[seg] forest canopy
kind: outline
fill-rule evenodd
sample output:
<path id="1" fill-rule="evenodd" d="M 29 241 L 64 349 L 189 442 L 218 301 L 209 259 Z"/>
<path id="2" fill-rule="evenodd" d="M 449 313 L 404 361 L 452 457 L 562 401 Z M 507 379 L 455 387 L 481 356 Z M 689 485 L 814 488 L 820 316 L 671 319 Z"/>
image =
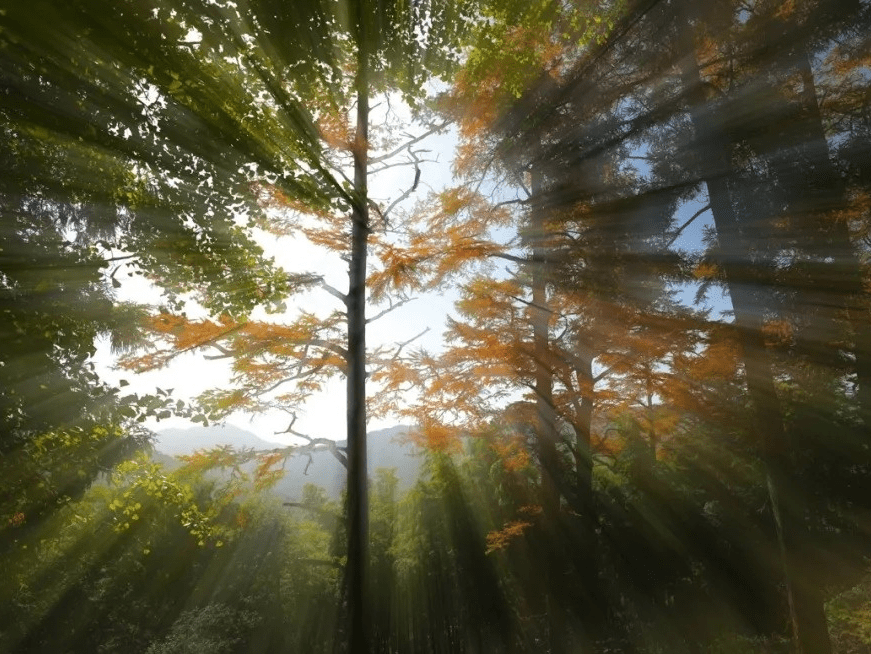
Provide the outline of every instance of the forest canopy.
<path id="1" fill-rule="evenodd" d="M 517 0 L 328 1 L 14 0 L 0 8 L 0 551 L 0 652 L 552 652 L 860 654 L 871 645 L 871 4 L 863 0 L 521 2 Z M 154 449 L 159 420 L 201 423 L 282 414 L 284 445 L 261 450 L 218 446 L 172 460 Z M 130 380 L 193 359 L 226 364 L 228 377 L 191 399 L 171 372 L 153 393 L 108 374 L 98 365 L 101 346 Z M 373 420 L 400 422 L 421 463 L 409 489 L 392 469 L 371 469 Z M 347 476 L 341 498 L 309 483 L 297 498 L 273 491 L 295 456 L 315 466 L 321 453 L 339 461 Z M 303 430 L 299 416 L 323 393 L 345 420 L 344 432 Z M 437 297 L 455 299 L 447 316 L 428 312 Z"/>

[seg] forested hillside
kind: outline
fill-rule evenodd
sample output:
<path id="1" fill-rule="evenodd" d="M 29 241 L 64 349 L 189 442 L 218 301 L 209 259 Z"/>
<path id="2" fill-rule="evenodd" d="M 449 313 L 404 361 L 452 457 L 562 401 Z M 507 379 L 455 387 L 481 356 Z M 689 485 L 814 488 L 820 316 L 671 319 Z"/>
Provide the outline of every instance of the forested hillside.
<path id="1" fill-rule="evenodd" d="M 160 462 L 165 455 L 176 459 L 165 464 L 175 467 L 185 463 L 180 457 L 189 456 L 200 450 L 224 447 L 236 450 L 254 449 L 262 452 L 284 448 L 281 444 L 265 441 L 250 431 L 231 426 L 221 427 L 193 427 L 185 429 L 165 429 L 157 432 L 153 441 L 154 459 Z M 270 493 L 283 500 L 299 501 L 303 495 L 305 486 L 310 484 L 322 488 L 331 500 L 339 499 L 345 483 L 346 471 L 342 463 L 326 449 L 312 451 L 310 456 L 289 457 L 284 464 L 283 474 L 269 489 Z M 372 470 L 389 469 L 396 473 L 398 490 L 406 491 L 416 484 L 421 475 L 421 468 L 425 454 L 422 448 L 415 446 L 408 434 L 414 429 L 405 425 L 369 432 L 367 458 Z M 256 469 L 257 461 L 250 461 L 244 471 L 251 473 Z M 223 474 L 234 474 L 231 467 L 218 471 Z M 346 447 L 346 442 L 338 441 L 337 447 Z"/>
<path id="2" fill-rule="evenodd" d="M 302 0 L 70 0 L 7 0 L 0 8 L 0 455 L 0 653 L 244 653 L 248 652 L 651 654 L 864 654 L 871 649 L 871 5 L 865 0 L 572 0 Z M 161 420 L 203 429 L 241 418 L 284 425 L 225 444 L 198 443 L 172 461 L 161 456 Z M 337 486 L 305 483 L 328 460 Z M 435 313 L 445 297 L 456 300 L 447 315 Z"/>

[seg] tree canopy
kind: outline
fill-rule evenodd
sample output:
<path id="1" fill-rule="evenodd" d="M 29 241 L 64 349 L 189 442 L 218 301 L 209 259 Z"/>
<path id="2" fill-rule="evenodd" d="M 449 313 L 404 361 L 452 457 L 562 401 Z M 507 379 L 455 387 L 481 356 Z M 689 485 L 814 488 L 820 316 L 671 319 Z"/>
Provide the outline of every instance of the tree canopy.
<path id="1" fill-rule="evenodd" d="M 868 3 L 819 0 L 692 3 L 685 0 L 586 2 L 445 1 L 76 2 L 10 2 L 0 10 L 0 200 L 3 212 L 0 272 L 0 551 L 10 570 L 0 589 L 0 649 L 12 652 L 418 652 L 862 652 L 868 645 L 871 386 Z M 287 414 L 286 445 L 262 452 L 221 447 L 173 461 L 152 448 L 151 420 L 177 417 L 204 424 L 272 411 Z M 103 342 L 129 373 L 160 369 L 183 354 L 226 361 L 233 377 L 189 402 L 162 388 L 143 395 L 102 378 L 93 358 Z M 421 478 L 406 492 L 392 470 L 370 470 L 367 422 L 374 416 L 403 420 L 423 462 Z M 270 495 L 290 456 L 312 457 L 324 449 L 348 472 L 341 498 L 309 485 L 299 498 Z M 436 349 L 419 344 L 420 333 L 391 333 L 375 348 L 369 335 L 386 314 L 404 315 L 438 293 L 457 297 Z M 312 397 L 343 382 L 346 437 L 301 431 L 296 420 Z M 129 280 L 139 277 L 162 293 L 154 306 L 129 297 Z M 428 180 L 429 163 L 450 156 L 454 180 L 443 188 Z M 315 250 L 346 276 L 293 265 Z M 432 153 L 432 137 L 458 143 L 452 152 Z"/>

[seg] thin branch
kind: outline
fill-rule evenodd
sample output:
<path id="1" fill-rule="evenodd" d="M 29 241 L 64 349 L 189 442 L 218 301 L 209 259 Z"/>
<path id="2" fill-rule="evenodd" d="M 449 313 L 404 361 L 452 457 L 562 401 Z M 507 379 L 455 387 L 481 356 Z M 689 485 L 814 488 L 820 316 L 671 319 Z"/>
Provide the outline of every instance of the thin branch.
<path id="1" fill-rule="evenodd" d="M 340 300 L 343 304 L 347 304 L 348 299 L 347 296 L 329 284 L 321 277 L 319 281 L 321 287 L 329 293 Z"/>
<path id="2" fill-rule="evenodd" d="M 603 371 L 597 375 L 592 380 L 594 384 L 602 379 L 616 368 L 618 364 L 614 364 Z"/>
<path id="3" fill-rule="evenodd" d="M 494 209 L 499 208 L 503 206 L 514 204 L 528 204 L 532 201 L 528 198 L 525 199 L 519 198 L 516 199 L 508 200 L 500 202 L 492 206 L 490 210 Z"/>
<path id="4" fill-rule="evenodd" d="M 353 186 L 353 180 L 347 175 L 345 173 L 341 168 L 336 162 L 331 162 L 331 168 L 337 172 L 342 178 L 345 182 L 352 186 Z"/>
<path id="5" fill-rule="evenodd" d="M 403 348 L 420 338 L 424 335 L 430 331 L 430 327 L 427 327 L 411 338 L 405 341 L 398 344 L 397 349 L 392 359 L 394 360 L 398 358 Z"/>
<path id="6" fill-rule="evenodd" d="M 474 188 L 473 193 L 477 195 L 480 191 L 482 184 L 488 179 L 488 175 L 491 168 L 494 164 L 497 158 L 497 154 L 494 150 L 486 163 L 481 170 L 481 175 L 479 180 Z"/>
<path id="7" fill-rule="evenodd" d="M 137 254 L 129 254 L 127 255 L 117 256 L 104 259 L 104 261 L 109 262 L 116 261 L 125 260 L 133 258 L 137 258 L 141 255 Z"/>
<path id="8" fill-rule="evenodd" d="M 381 217 L 385 224 L 388 224 L 388 217 L 393 209 L 400 203 L 410 196 L 416 189 L 420 180 L 421 171 L 419 166 L 420 162 L 415 152 L 409 149 L 409 153 L 414 162 L 415 170 L 415 176 L 413 185 L 404 192 L 392 202 L 384 212 L 381 212 Z"/>
<path id="9" fill-rule="evenodd" d="M 698 211 L 681 226 L 673 235 L 669 242 L 665 245 L 663 249 L 669 248 L 677 239 L 681 234 L 686 227 L 687 227 L 697 218 L 703 213 L 711 208 L 710 203 L 702 208 Z"/>
<path id="10" fill-rule="evenodd" d="M 529 188 L 525 184 L 523 180 L 521 175 L 519 174 L 515 176 L 518 184 L 523 190 L 527 195 L 527 199 L 531 199 L 533 194 Z"/>
<path id="11" fill-rule="evenodd" d="M 215 360 L 227 358 L 235 356 L 237 353 L 216 343 L 213 343 L 209 345 L 217 350 L 222 353 L 219 355 L 203 355 L 203 358 L 207 360 Z"/>
<path id="12" fill-rule="evenodd" d="M 399 359 L 401 353 L 404 348 L 430 331 L 430 327 L 426 327 L 426 328 L 411 338 L 403 342 L 396 344 L 396 348 L 389 360 L 386 360 L 378 366 L 373 366 L 373 373 L 384 369 L 391 363 Z"/>
<path id="13" fill-rule="evenodd" d="M 347 458 L 340 450 L 335 441 L 329 439 L 312 437 L 292 429 L 297 419 L 296 413 L 292 413 L 292 418 L 290 423 L 285 430 L 273 432 L 278 435 L 287 433 L 297 437 L 308 441 L 306 445 L 295 447 L 295 453 L 303 453 L 325 449 L 329 451 L 343 466 L 347 468 Z"/>
<path id="14" fill-rule="evenodd" d="M 284 377 L 268 387 L 259 389 L 253 393 L 256 396 L 261 396 L 266 394 L 287 383 L 312 376 L 322 370 L 325 365 L 323 362 L 313 366 L 307 370 L 300 370 L 305 363 L 306 362 L 300 362 L 296 369 L 299 371 L 289 376 Z"/>
<path id="15" fill-rule="evenodd" d="M 401 161 L 383 165 L 375 170 L 371 171 L 374 175 L 390 168 L 398 167 L 415 165 L 415 160 L 410 161 Z M 438 163 L 438 159 L 421 159 L 416 160 L 420 163 Z M 416 150 L 415 153 L 430 152 L 430 150 Z"/>
<path id="16" fill-rule="evenodd" d="M 402 299 L 394 303 L 391 299 L 390 306 L 380 312 L 374 316 L 365 320 L 366 324 L 376 321 L 385 315 L 406 304 L 416 299 L 417 298 L 412 297 Z"/>
<path id="17" fill-rule="evenodd" d="M 446 119 L 443 123 L 434 126 L 429 130 L 414 138 L 406 142 L 402 145 L 389 153 L 368 159 L 368 165 L 382 162 L 388 160 L 402 151 L 432 135 L 442 131 L 454 121 Z"/>
<path id="18" fill-rule="evenodd" d="M 580 235 L 575 235 L 568 231 L 559 230 L 561 231 L 549 231 L 548 234 L 550 236 L 562 236 L 569 239 L 574 243 L 578 243 L 581 239 Z"/>
<path id="19" fill-rule="evenodd" d="M 559 343 L 568 332 L 570 328 L 570 323 L 566 319 L 565 325 L 563 329 L 559 334 L 554 336 L 551 340 L 555 343 Z M 561 315 L 558 317 L 567 317 Z"/>
<path id="20" fill-rule="evenodd" d="M 321 339 L 301 339 L 298 343 L 319 347 L 330 351 L 344 358 L 347 358 L 347 350 L 337 344 L 327 340 Z M 222 353 L 218 355 L 204 355 L 203 359 L 210 360 L 219 360 L 242 355 L 246 352 L 242 350 L 230 350 L 215 343 L 205 343 L 200 345 L 202 347 L 209 346 L 219 350 Z M 301 356 L 298 365 L 306 364 L 312 360 L 309 356 Z M 290 379 L 295 379 L 298 377 L 293 377 L 283 380 L 281 383 Z"/>
<path id="21" fill-rule="evenodd" d="M 166 350 L 158 351 L 158 354 L 163 353 L 168 354 L 165 362 L 169 362 L 185 352 L 193 351 L 199 348 L 208 347 L 218 347 L 215 342 L 245 327 L 248 324 L 247 321 L 238 324 L 202 342 L 196 343 L 182 349 L 176 350 L 172 350 L 171 353 Z M 226 358 L 227 355 L 218 355 L 205 358 Z"/>
<path id="22" fill-rule="evenodd" d="M 493 258 L 498 258 L 510 261 L 515 263 L 522 264 L 527 264 L 531 262 L 531 260 L 524 257 L 520 257 L 501 252 L 487 254 L 487 256 Z"/>
<path id="23" fill-rule="evenodd" d="M 305 342 L 312 345 L 328 350 L 344 358 L 347 358 L 348 350 L 340 346 L 333 342 L 321 339 L 306 339 Z"/>
<path id="24" fill-rule="evenodd" d="M 545 312 L 559 316 L 564 315 L 555 311 L 550 307 L 541 305 L 537 303 L 512 295 L 507 295 L 512 299 L 523 304 L 532 308 L 535 308 Z"/>

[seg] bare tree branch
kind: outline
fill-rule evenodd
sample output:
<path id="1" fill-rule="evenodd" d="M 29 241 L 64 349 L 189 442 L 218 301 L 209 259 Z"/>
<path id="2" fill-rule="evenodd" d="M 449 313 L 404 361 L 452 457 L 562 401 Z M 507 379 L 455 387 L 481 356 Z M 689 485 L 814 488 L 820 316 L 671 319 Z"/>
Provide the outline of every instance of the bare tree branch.
<path id="1" fill-rule="evenodd" d="M 420 179 L 421 171 L 419 166 L 420 162 L 416 152 L 412 151 L 409 147 L 409 153 L 413 160 L 415 168 L 415 178 L 412 186 L 410 187 L 392 202 L 384 212 L 380 212 L 383 221 L 386 225 L 388 222 L 388 218 L 392 210 L 400 203 L 410 196 L 416 189 Z"/>
<path id="2" fill-rule="evenodd" d="M 411 297 L 409 298 L 405 298 L 395 302 L 391 299 L 388 307 L 377 314 L 367 319 L 366 324 L 376 321 L 385 315 L 406 304 L 416 299 L 417 298 Z"/>
<path id="3" fill-rule="evenodd" d="M 309 453 L 313 451 L 324 450 L 328 450 L 343 466 L 347 468 L 347 458 L 340 450 L 336 442 L 329 439 L 312 437 L 292 429 L 297 419 L 296 413 L 292 413 L 292 419 L 289 425 L 285 430 L 275 432 L 276 435 L 288 433 L 299 438 L 306 440 L 308 444 L 301 446 L 294 447 L 294 453 Z"/>
<path id="4" fill-rule="evenodd" d="M 398 344 L 397 349 L 392 359 L 394 360 L 398 358 L 403 348 L 420 338 L 424 335 L 430 331 L 430 327 L 426 327 L 426 328 L 411 338 L 405 341 Z"/>
<path id="5" fill-rule="evenodd" d="M 370 165 L 388 160 L 402 151 L 432 135 L 441 132 L 453 122 L 452 120 L 446 120 L 440 124 L 434 126 L 430 129 L 418 136 L 404 143 L 399 147 L 392 151 L 374 158 L 368 158 L 368 164 Z"/>
<path id="6" fill-rule="evenodd" d="M 137 258 L 141 255 L 137 254 L 129 254 L 127 255 L 123 255 L 112 257 L 105 258 L 104 261 L 109 262 L 124 260 L 135 258 Z"/>
<path id="7" fill-rule="evenodd" d="M 319 281 L 320 286 L 329 293 L 340 300 L 343 304 L 347 304 L 347 296 L 329 284 L 321 277 Z"/>
<path id="8" fill-rule="evenodd" d="M 703 213 L 711 208 L 710 203 L 702 208 L 698 211 L 674 232 L 672 237 L 669 241 L 662 249 L 666 249 L 670 247 L 677 239 L 681 234 L 686 227 L 687 227 L 697 218 Z"/>
<path id="9" fill-rule="evenodd" d="M 377 170 L 371 171 L 374 173 L 379 173 L 390 168 L 408 166 L 413 166 L 417 163 L 438 163 L 438 159 L 430 159 L 418 158 L 420 159 L 394 162 L 395 163 L 381 165 Z M 430 152 L 430 150 L 421 149 L 423 150 L 415 150 L 414 152 L 419 154 L 420 153 Z"/>
<path id="10" fill-rule="evenodd" d="M 524 205 L 530 203 L 530 199 L 517 198 L 515 199 L 502 201 L 495 204 L 491 209 L 501 208 L 499 207 L 515 204 L 519 204 Z"/>
<path id="11" fill-rule="evenodd" d="M 495 253 L 491 253 L 487 255 L 489 257 L 502 259 L 510 261 L 514 263 L 523 264 L 527 264 L 532 261 L 528 258 L 524 257 L 520 257 L 502 252 Z"/>

